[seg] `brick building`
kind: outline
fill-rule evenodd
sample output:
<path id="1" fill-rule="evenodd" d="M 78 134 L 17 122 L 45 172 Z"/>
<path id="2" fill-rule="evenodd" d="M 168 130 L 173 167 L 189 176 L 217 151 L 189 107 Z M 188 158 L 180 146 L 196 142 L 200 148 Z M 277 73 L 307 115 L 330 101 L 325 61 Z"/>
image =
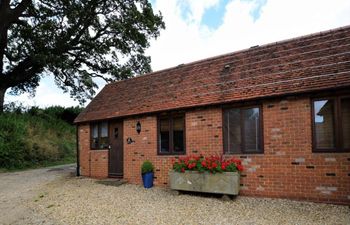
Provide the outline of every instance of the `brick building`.
<path id="1" fill-rule="evenodd" d="M 214 154 L 235 156 L 242 159 L 245 169 L 241 178 L 241 195 L 273 197 L 346 204 L 350 204 L 350 26 L 328 31 L 261 46 L 257 46 L 244 50 L 178 66 L 106 85 L 81 114 L 75 120 L 78 127 L 79 162 L 81 175 L 100 178 L 111 177 L 122 177 L 131 183 L 141 183 L 140 166 L 145 159 L 152 161 L 155 166 L 155 185 L 168 186 L 168 173 L 171 167 L 171 160 L 174 156 L 197 154 L 209 155 Z"/>

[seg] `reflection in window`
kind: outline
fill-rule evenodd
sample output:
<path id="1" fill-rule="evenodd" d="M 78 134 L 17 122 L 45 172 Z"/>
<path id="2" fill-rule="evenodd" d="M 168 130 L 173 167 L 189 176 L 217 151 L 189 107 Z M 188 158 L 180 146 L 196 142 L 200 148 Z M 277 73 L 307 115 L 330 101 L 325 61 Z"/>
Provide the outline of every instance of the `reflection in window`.
<path id="1" fill-rule="evenodd" d="M 260 114 L 260 110 L 257 106 L 252 108 L 236 108 L 225 110 L 224 115 L 223 127 L 224 131 L 224 148 L 226 153 L 258 153 L 262 152 L 261 139 Z"/>
<path id="2" fill-rule="evenodd" d="M 345 98 L 341 100 L 341 113 L 342 125 L 343 143 L 345 149 L 350 149 L 350 98 Z"/>
<path id="3" fill-rule="evenodd" d="M 334 128 L 334 100 L 322 100 L 318 101 L 314 101 L 314 119 L 316 148 L 321 149 L 326 149 L 333 148 L 335 147 Z"/>
<path id="4" fill-rule="evenodd" d="M 101 137 L 108 137 L 108 126 L 107 122 L 101 122 L 100 125 L 101 133 Z"/>
<path id="5" fill-rule="evenodd" d="M 244 136 L 245 143 L 245 147 L 244 145 L 245 152 L 259 152 L 261 148 L 260 145 L 260 131 L 259 112 L 259 108 L 250 108 L 252 109 L 247 109 L 243 110 L 243 114 L 244 122 L 243 120 L 244 126 L 244 132 L 245 138 Z"/>
<path id="6" fill-rule="evenodd" d="M 313 127 L 314 151 L 325 152 L 339 152 L 350 151 L 350 98 L 341 96 L 334 96 L 331 98 L 327 98 L 313 101 Z"/>
<path id="7" fill-rule="evenodd" d="M 228 146 L 227 149 L 227 153 L 242 152 L 241 143 L 242 138 L 241 137 L 241 128 L 240 119 L 241 121 L 240 114 L 240 109 L 232 109 L 230 110 L 225 112 L 225 114 L 224 129 L 227 131 L 226 140 Z"/>
<path id="8" fill-rule="evenodd" d="M 98 122 L 100 123 L 95 123 L 91 124 L 91 149 L 104 149 L 108 147 L 109 140 L 108 133 L 108 123 L 106 122 Z"/>
<path id="9" fill-rule="evenodd" d="M 185 126 L 185 119 L 184 115 L 178 115 L 168 114 L 170 115 L 161 116 L 159 120 L 159 154 L 184 154 L 185 152 L 184 140 L 185 140 L 184 134 Z"/>
<path id="10" fill-rule="evenodd" d="M 160 152 L 163 153 L 168 153 L 169 151 L 169 120 L 166 118 L 160 120 Z"/>
<path id="11" fill-rule="evenodd" d="M 183 152 L 184 150 L 184 117 L 173 118 L 173 135 L 174 149 L 173 147 L 174 152 Z"/>
<path id="12" fill-rule="evenodd" d="M 91 147 L 92 148 L 97 148 L 98 146 L 98 124 L 93 124 L 92 127 L 92 132 L 91 130 L 92 134 Z"/>

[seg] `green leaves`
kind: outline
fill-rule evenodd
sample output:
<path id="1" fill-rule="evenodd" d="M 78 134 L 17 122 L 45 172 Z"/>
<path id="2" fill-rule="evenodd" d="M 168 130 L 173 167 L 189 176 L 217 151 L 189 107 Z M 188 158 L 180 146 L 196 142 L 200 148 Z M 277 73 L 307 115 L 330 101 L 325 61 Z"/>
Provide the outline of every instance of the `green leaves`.
<path id="1" fill-rule="evenodd" d="M 154 171 L 154 167 L 152 163 L 150 161 L 146 160 L 147 161 L 144 161 L 141 167 L 141 173 L 143 174 L 147 173 L 152 172 Z"/>
<path id="2" fill-rule="evenodd" d="M 74 159 L 76 151 L 75 127 L 72 124 L 74 119 L 82 109 L 77 107 L 65 108 L 57 106 L 44 109 L 33 107 L 26 112 L 22 112 L 21 108 L 17 109 L 15 107 L 13 112 L 6 112 L 0 115 L 0 168 L 20 168 L 37 165 L 48 162 L 54 162 L 58 160 Z"/>
<path id="3" fill-rule="evenodd" d="M 21 15 L 6 30 L 7 40 L 3 50 L 4 65 L 0 74 L 1 89 L 12 87 L 15 94 L 22 92 L 34 92 L 39 83 L 41 76 L 45 74 L 54 76 L 57 85 L 66 91 L 70 91 L 71 95 L 82 103 L 88 98 L 92 98 L 97 87 L 95 78 L 102 78 L 107 82 L 124 79 L 140 74 L 150 72 L 150 58 L 144 54 L 145 50 L 149 45 L 149 39 L 158 37 L 160 30 L 165 28 L 161 14 L 155 14 L 148 0 L 79 0 L 75 1 L 59 0 L 55 1 L 47 0 L 30 1 Z M 10 22 L 0 20 L 0 29 L 3 24 Z M 14 2 L 12 7 L 19 6 Z M 29 59 L 30 63 L 22 64 Z"/>

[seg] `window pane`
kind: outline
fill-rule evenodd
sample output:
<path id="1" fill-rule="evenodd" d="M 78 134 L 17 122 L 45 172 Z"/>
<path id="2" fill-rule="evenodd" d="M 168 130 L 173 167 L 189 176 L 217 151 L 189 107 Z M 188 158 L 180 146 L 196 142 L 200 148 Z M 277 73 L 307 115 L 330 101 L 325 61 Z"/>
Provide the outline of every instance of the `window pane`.
<path id="1" fill-rule="evenodd" d="M 98 138 L 92 138 L 91 148 L 98 148 Z"/>
<path id="2" fill-rule="evenodd" d="M 98 136 L 98 124 L 93 124 L 92 127 L 92 136 L 93 138 L 97 138 Z"/>
<path id="3" fill-rule="evenodd" d="M 98 148 L 98 126 L 97 124 L 93 124 L 92 127 L 91 132 L 92 132 L 91 136 L 92 136 L 91 144 L 91 148 Z"/>
<path id="4" fill-rule="evenodd" d="M 342 122 L 343 136 L 343 145 L 345 149 L 349 149 L 350 147 L 350 98 L 346 98 L 348 99 L 342 99 L 341 102 Z"/>
<path id="5" fill-rule="evenodd" d="M 162 118 L 164 119 L 160 119 L 160 152 L 164 153 L 168 153 L 169 151 L 169 118 Z"/>
<path id="6" fill-rule="evenodd" d="M 226 142 L 227 150 L 225 150 L 229 153 L 240 153 L 241 151 L 241 136 L 240 115 L 240 109 L 230 109 L 232 110 L 227 110 L 225 114 L 225 118 L 227 126 L 227 132 L 226 130 L 227 135 Z"/>
<path id="7" fill-rule="evenodd" d="M 174 152 L 184 152 L 184 117 L 173 118 L 173 136 L 174 148 Z"/>
<path id="8" fill-rule="evenodd" d="M 314 120 L 316 144 L 316 148 L 321 149 L 326 149 L 333 148 L 335 147 L 334 130 L 334 101 L 332 100 L 322 100 L 318 101 L 314 101 Z"/>
<path id="9" fill-rule="evenodd" d="M 104 149 L 102 148 L 107 148 L 109 144 L 109 140 L 108 137 L 100 137 L 99 140 L 99 148 Z"/>
<path id="10" fill-rule="evenodd" d="M 244 150 L 246 152 L 258 152 L 261 150 L 260 141 L 260 135 L 259 108 L 252 108 L 250 109 L 246 109 L 242 110 L 244 123 L 244 145 L 245 143 Z"/>
<path id="11" fill-rule="evenodd" d="M 100 125 L 100 131 L 101 133 L 100 132 L 101 137 L 108 137 L 108 123 L 106 122 L 101 122 Z"/>

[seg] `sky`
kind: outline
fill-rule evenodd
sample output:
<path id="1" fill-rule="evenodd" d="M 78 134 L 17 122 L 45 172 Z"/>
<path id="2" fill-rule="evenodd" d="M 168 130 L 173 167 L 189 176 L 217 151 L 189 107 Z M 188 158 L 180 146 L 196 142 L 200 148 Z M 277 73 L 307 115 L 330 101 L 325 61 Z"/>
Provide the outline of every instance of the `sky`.
<path id="1" fill-rule="evenodd" d="M 151 46 L 145 53 L 151 56 L 152 61 L 151 66 L 154 71 L 176 66 L 180 64 L 187 63 L 248 48 L 252 46 L 261 45 L 344 26 L 350 25 L 350 0 L 345 0 L 150 0 L 155 12 L 161 12 L 167 29 L 161 31 L 160 36 L 155 40 L 151 40 Z M 5 98 L 5 103 L 12 102 L 19 102 L 26 106 L 34 106 L 47 107 L 52 105 L 75 106 L 79 103 L 70 98 L 69 94 L 56 87 L 52 78 L 46 77 L 41 80 L 34 99 L 27 94 L 23 94 L 19 96 L 11 96 L 7 94 Z M 100 82 L 99 90 L 103 88 L 104 84 Z"/>

